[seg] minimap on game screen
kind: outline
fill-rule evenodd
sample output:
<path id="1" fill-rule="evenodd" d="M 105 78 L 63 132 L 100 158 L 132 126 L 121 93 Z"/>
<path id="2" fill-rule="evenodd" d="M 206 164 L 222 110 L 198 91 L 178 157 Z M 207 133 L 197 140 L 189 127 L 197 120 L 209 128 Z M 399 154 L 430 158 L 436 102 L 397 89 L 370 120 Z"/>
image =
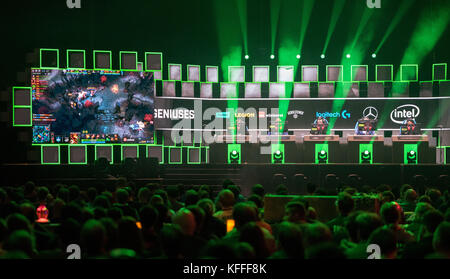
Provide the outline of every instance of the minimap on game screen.
<path id="1" fill-rule="evenodd" d="M 103 143 L 153 143 L 154 120 L 153 116 L 154 110 L 154 82 L 152 73 L 140 72 L 107 71 L 93 70 L 54 70 L 32 69 L 33 115 L 33 143 L 37 144 L 44 143 L 90 144 Z"/>

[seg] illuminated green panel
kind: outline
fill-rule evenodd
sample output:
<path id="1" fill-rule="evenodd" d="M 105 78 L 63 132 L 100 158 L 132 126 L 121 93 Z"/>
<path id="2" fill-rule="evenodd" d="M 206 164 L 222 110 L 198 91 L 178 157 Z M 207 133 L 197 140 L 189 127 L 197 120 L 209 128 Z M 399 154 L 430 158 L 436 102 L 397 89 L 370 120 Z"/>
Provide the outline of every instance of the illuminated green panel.
<path id="1" fill-rule="evenodd" d="M 360 144 L 359 147 L 359 163 L 361 164 L 365 163 L 366 164 L 373 164 L 373 145 L 371 144 Z M 368 154 L 366 153 L 367 151 L 368 153 Z"/>
<path id="2" fill-rule="evenodd" d="M 319 81 L 319 72 L 318 65 L 303 65 L 301 68 L 301 80 L 304 82 L 315 82 Z M 304 75 L 303 77 L 304 69 L 306 68 L 315 68 L 317 73 L 317 80 L 313 81 L 308 81 L 304 80 Z"/>
<path id="3" fill-rule="evenodd" d="M 31 127 L 32 125 L 32 88 L 30 87 L 13 87 L 12 105 L 13 119 L 13 127 Z M 28 109 L 30 112 L 30 120 L 29 124 L 16 124 L 15 115 L 15 110 L 16 108 L 21 109 Z M 30 98 L 29 105 L 15 105 L 15 98 L 16 90 L 28 90 L 29 92 Z"/>
<path id="4" fill-rule="evenodd" d="M 400 65 L 400 81 L 404 81 L 417 82 L 418 80 L 418 65 L 416 64 L 404 64 Z"/>
<path id="5" fill-rule="evenodd" d="M 269 82 L 270 80 L 270 67 L 268 66 L 253 66 L 252 73 L 252 82 Z M 265 79 L 261 81 L 256 81 L 255 78 L 255 69 L 258 68 L 265 68 L 267 71 L 267 79 Z"/>
<path id="6" fill-rule="evenodd" d="M 438 64 L 433 64 L 432 75 L 432 81 L 442 81 L 447 79 L 447 63 L 440 63 Z M 443 79 L 439 79 L 435 77 L 435 67 L 438 66 L 444 66 L 444 77 Z"/>
<path id="7" fill-rule="evenodd" d="M 285 153 L 284 144 L 272 144 L 271 147 L 271 160 L 272 164 L 284 164 L 285 162 Z M 276 152 L 279 151 L 279 154 Z"/>
<path id="8" fill-rule="evenodd" d="M 41 147 L 41 164 L 50 165 L 59 165 L 60 163 L 60 145 L 56 144 L 42 144 Z M 45 147 L 57 147 L 58 151 L 58 161 L 53 163 L 45 163 L 43 159 L 44 158 L 43 153 L 44 146 Z"/>
<path id="9" fill-rule="evenodd" d="M 376 73 L 375 71 L 376 76 L 376 80 L 377 82 L 380 81 L 392 82 L 393 80 L 393 65 L 376 65 Z M 382 79 L 378 77 L 378 68 L 382 68 L 380 67 L 390 67 L 391 76 L 390 79 Z"/>
<path id="10" fill-rule="evenodd" d="M 67 49 L 66 52 L 66 57 L 67 65 L 66 63 L 67 69 L 85 69 L 86 67 L 86 59 L 85 50 L 79 50 Z M 83 67 L 78 68 L 76 67 L 70 67 L 70 53 L 73 53 L 71 52 L 76 53 L 83 53 Z"/>
<path id="11" fill-rule="evenodd" d="M 138 69 L 138 53 L 135 51 L 120 51 L 119 54 L 119 66 L 121 71 L 137 71 Z M 135 54 L 136 60 L 135 65 L 136 63 L 136 68 L 134 69 L 123 69 L 122 66 L 122 54 Z"/>
<path id="12" fill-rule="evenodd" d="M 135 147 L 136 149 L 136 158 L 139 158 L 139 145 L 135 144 L 121 144 L 121 158 L 123 162 L 125 160 L 124 151 L 124 147 Z"/>
<path id="13" fill-rule="evenodd" d="M 416 144 L 405 144 L 404 147 L 404 164 L 417 164 L 418 162 L 418 145 Z M 409 158 L 412 158 L 411 153 L 409 152 L 413 151 L 415 154 L 415 162 L 413 162 L 409 163 Z"/>
<path id="14" fill-rule="evenodd" d="M 236 162 L 232 162 L 232 157 L 233 157 L 237 160 L 237 164 L 241 164 L 242 158 L 241 149 L 241 145 L 239 144 L 228 144 L 228 153 L 227 151 L 228 164 L 236 164 Z M 236 155 L 232 154 L 233 150 L 234 151 L 238 153 Z"/>
<path id="15" fill-rule="evenodd" d="M 199 82 L 201 79 L 201 69 L 200 65 L 187 65 L 187 69 L 188 81 L 192 81 Z M 191 76 L 190 75 L 190 69 L 191 67 L 198 68 L 199 75 L 199 79 L 197 80 L 193 80 Z"/>
<path id="16" fill-rule="evenodd" d="M 144 57 L 145 55 L 145 66 L 144 71 L 149 72 L 161 72 L 162 74 L 163 70 L 163 56 L 162 52 L 145 52 Z M 147 56 L 148 54 L 153 55 L 151 54 L 156 54 L 160 55 L 161 59 L 161 69 L 159 70 L 147 70 L 148 66 L 146 65 L 148 65 Z"/>
<path id="17" fill-rule="evenodd" d="M 340 69 L 339 73 L 339 77 L 337 81 L 339 82 L 343 82 L 343 65 L 327 65 L 326 68 L 326 81 L 329 82 L 332 80 L 329 80 L 329 76 L 328 72 L 329 73 L 328 69 L 331 67 L 335 68 L 339 68 Z"/>
<path id="18" fill-rule="evenodd" d="M 294 82 L 295 77 L 295 73 L 294 66 L 289 65 L 287 66 L 277 66 L 277 82 Z M 285 68 L 288 69 L 288 68 L 292 70 L 292 76 L 293 74 L 292 80 L 284 81 L 280 81 L 279 72 L 281 68 Z"/>
<path id="19" fill-rule="evenodd" d="M 168 80 L 173 81 L 181 81 L 182 79 L 182 65 L 180 64 L 168 64 Z M 180 79 L 172 79 L 170 71 L 171 67 L 172 66 L 178 66 L 180 70 Z"/>
<path id="20" fill-rule="evenodd" d="M 112 53 L 111 51 L 99 50 L 94 50 L 93 54 L 94 64 L 94 70 L 111 70 L 112 68 Z M 109 56 L 109 68 L 105 68 L 97 67 L 96 56 L 97 53 L 107 53 Z"/>
<path id="21" fill-rule="evenodd" d="M 181 147 L 174 146 L 170 146 L 169 149 L 169 164 L 182 164 L 182 155 L 183 151 Z M 180 160 L 178 161 L 172 161 L 171 156 L 172 149 L 179 149 L 180 151 Z"/>
<path id="22" fill-rule="evenodd" d="M 187 152 L 188 164 L 201 164 L 201 147 L 187 147 Z M 190 159 L 190 150 L 192 149 L 198 149 L 198 162 L 192 161 Z"/>
<path id="23" fill-rule="evenodd" d="M 218 66 L 205 66 L 205 81 L 206 83 L 210 83 L 219 82 L 219 70 Z M 208 69 L 211 69 L 209 68 L 216 69 L 217 74 L 216 81 L 211 81 L 212 77 L 209 77 L 208 74 Z"/>
<path id="24" fill-rule="evenodd" d="M 114 152 L 113 145 L 109 144 L 103 144 L 101 145 L 95 145 L 95 160 L 98 160 L 99 159 L 97 153 L 97 148 L 100 147 L 110 147 L 111 151 L 111 159 L 110 164 L 113 164 L 114 162 Z"/>
<path id="25" fill-rule="evenodd" d="M 354 82 L 367 82 L 368 80 L 368 66 L 366 65 L 351 65 L 351 81 Z M 365 68 L 366 72 L 365 77 L 365 79 L 361 81 L 356 81 L 355 79 L 357 74 L 357 70 L 360 68 Z"/>
<path id="26" fill-rule="evenodd" d="M 51 49 L 41 48 L 40 51 L 40 68 L 43 69 L 59 69 L 59 49 Z M 51 67 L 43 66 L 42 61 L 42 54 L 44 51 L 47 52 L 56 52 L 57 64 L 55 67 Z"/>
<path id="27" fill-rule="evenodd" d="M 160 147 L 161 149 L 161 161 L 158 163 L 163 164 L 164 162 L 164 147 L 163 145 L 153 144 L 149 144 L 145 146 L 146 150 L 146 158 L 149 158 L 149 153 L 148 151 L 149 147 Z"/>
<path id="28" fill-rule="evenodd" d="M 245 66 L 229 66 L 228 69 L 228 82 L 245 82 Z M 230 73 L 234 70 L 232 69 L 236 69 L 243 70 L 243 80 L 232 80 L 231 78 L 232 74 Z"/>
<path id="29" fill-rule="evenodd" d="M 315 162 L 316 164 L 323 163 L 328 164 L 329 159 L 328 144 L 315 144 Z M 324 151 L 326 156 L 326 159 L 324 159 L 324 162 L 320 162 L 321 160 L 321 158 L 319 158 L 319 153 L 322 151 Z"/>
<path id="30" fill-rule="evenodd" d="M 69 144 L 68 147 L 68 163 L 71 164 L 87 164 L 87 145 L 81 144 Z M 71 147 L 84 147 L 84 149 L 85 157 L 84 162 L 71 162 Z"/>

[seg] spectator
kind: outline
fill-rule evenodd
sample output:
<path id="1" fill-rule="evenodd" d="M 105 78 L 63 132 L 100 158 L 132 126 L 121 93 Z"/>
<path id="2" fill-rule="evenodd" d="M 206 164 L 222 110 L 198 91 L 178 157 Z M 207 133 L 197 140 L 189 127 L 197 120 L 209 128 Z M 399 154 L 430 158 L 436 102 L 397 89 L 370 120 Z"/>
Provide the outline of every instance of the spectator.
<path id="1" fill-rule="evenodd" d="M 235 199 L 234 195 L 232 191 L 226 189 L 221 191 L 218 196 L 218 205 L 220 206 L 221 210 L 220 210 L 214 214 L 214 217 L 218 218 L 226 222 L 226 220 L 231 219 L 232 219 L 233 210 L 233 206 L 235 203 Z"/>

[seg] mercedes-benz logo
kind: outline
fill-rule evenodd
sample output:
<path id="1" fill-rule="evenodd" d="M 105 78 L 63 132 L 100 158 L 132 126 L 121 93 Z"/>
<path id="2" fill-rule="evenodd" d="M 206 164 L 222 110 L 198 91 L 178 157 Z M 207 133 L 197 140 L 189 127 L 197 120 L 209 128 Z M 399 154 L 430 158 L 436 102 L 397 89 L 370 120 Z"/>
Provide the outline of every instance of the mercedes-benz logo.
<path id="1" fill-rule="evenodd" d="M 363 117 L 366 118 L 366 117 L 370 119 L 374 120 L 378 118 L 378 110 L 374 107 L 371 106 L 364 109 L 363 113 Z"/>

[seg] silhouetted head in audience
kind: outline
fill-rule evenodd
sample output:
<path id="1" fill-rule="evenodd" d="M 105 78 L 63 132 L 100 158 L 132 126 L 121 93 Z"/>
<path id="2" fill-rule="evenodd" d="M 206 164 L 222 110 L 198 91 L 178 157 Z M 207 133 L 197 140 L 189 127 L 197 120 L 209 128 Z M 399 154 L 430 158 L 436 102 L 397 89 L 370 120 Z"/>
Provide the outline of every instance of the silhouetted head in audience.
<path id="1" fill-rule="evenodd" d="M 215 207 L 213 201 L 209 199 L 201 199 L 201 200 L 197 202 L 197 205 L 203 209 L 205 213 L 205 217 L 207 218 L 212 217 L 215 211 Z"/>
<path id="2" fill-rule="evenodd" d="M 422 221 L 427 233 L 431 235 L 435 232 L 437 228 L 444 220 L 444 215 L 440 212 L 436 210 L 433 209 L 424 214 Z"/>
<path id="3" fill-rule="evenodd" d="M 57 198 L 59 198 L 65 202 L 66 203 L 70 202 L 69 201 L 69 190 L 66 188 L 63 187 L 59 189 L 57 193 Z"/>
<path id="4" fill-rule="evenodd" d="M 242 203 L 237 203 L 233 208 L 233 213 L 232 211 L 233 218 L 235 221 L 235 226 L 237 230 L 239 230 L 246 224 L 250 222 L 254 222 L 257 221 L 257 218 L 255 210 L 253 206 L 247 203 L 241 202 Z"/>
<path id="5" fill-rule="evenodd" d="M 408 202 L 412 203 L 416 202 L 418 196 L 415 190 L 413 189 L 409 189 L 405 192 L 404 196 L 405 194 L 405 200 Z"/>
<path id="6" fill-rule="evenodd" d="M 440 203 L 440 199 L 442 195 L 440 191 L 437 189 L 429 189 L 428 191 L 427 189 L 426 195 L 430 197 L 432 205 L 435 207 L 439 205 Z"/>
<path id="7" fill-rule="evenodd" d="M 118 189 L 116 192 L 116 199 L 117 203 L 122 204 L 126 204 L 128 202 L 129 198 L 129 194 L 127 190 L 123 189 Z"/>
<path id="8" fill-rule="evenodd" d="M 246 242 L 250 244 L 254 249 L 256 258 L 260 259 L 265 258 L 269 256 L 269 250 L 262 229 L 254 222 L 249 222 L 242 227 L 240 231 L 239 242 Z"/>
<path id="9" fill-rule="evenodd" d="M 101 194 L 96 197 L 93 203 L 94 208 L 95 207 L 98 207 L 106 209 L 109 209 L 111 206 L 110 201 L 105 195 Z"/>
<path id="10" fill-rule="evenodd" d="M 381 204 L 388 203 L 386 202 L 391 202 L 395 201 L 395 197 L 393 193 L 390 191 L 385 191 L 381 193 Z"/>
<path id="11" fill-rule="evenodd" d="M 287 257 L 291 259 L 304 259 L 304 253 L 303 238 L 301 229 L 296 225 L 292 223 L 288 222 L 282 222 L 278 228 L 277 241 L 278 249 L 284 252 Z"/>
<path id="12" fill-rule="evenodd" d="M 363 242 L 363 243 L 367 241 L 373 231 L 383 225 L 382 221 L 378 215 L 374 213 L 364 212 L 359 213 L 356 218 L 357 232 L 357 236 L 358 242 Z"/>
<path id="13" fill-rule="evenodd" d="M 123 248 L 130 249 L 134 251 L 138 254 L 142 253 L 143 246 L 143 242 L 142 235 L 140 230 L 137 226 L 135 219 L 129 216 L 124 216 L 119 220 L 118 225 L 118 248 Z"/>
<path id="14" fill-rule="evenodd" d="M 189 210 L 185 208 L 182 208 L 172 216 L 172 223 L 178 225 L 183 233 L 185 235 L 189 236 L 193 236 L 196 230 L 196 222 L 194 214 Z"/>
<path id="15" fill-rule="evenodd" d="M 260 184 L 255 184 L 254 186 L 253 184 L 252 190 L 252 194 L 254 194 L 260 196 L 262 199 L 265 195 L 265 191 L 264 187 Z"/>
<path id="16" fill-rule="evenodd" d="M 141 223 L 143 229 L 149 229 L 154 227 L 157 221 L 158 217 L 158 211 L 153 207 L 149 205 L 146 205 L 141 208 L 139 212 L 140 219 Z"/>
<path id="17" fill-rule="evenodd" d="M 401 209 L 397 202 L 389 202 L 384 204 L 383 204 L 382 208 L 381 206 L 380 214 L 385 225 L 391 225 L 395 226 L 399 224 L 401 215 Z"/>
<path id="18" fill-rule="evenodd" d="M 338 245 L 332 242 L 324 242 L 307 248 L 306 252 L 305 252 L 307 260 L 308 259 L 342 259 L 346 259 L 345 253 L 342 250 Z"/>
<path id="19" fill-rule="evenodd" d="M 31 225 L 36 219 L 36 211 L 34 206 L 30 203 L 24 203 L 20 205 L 20 212 L 27 218 Z"/>
<path id="20" fill-rule="evenodd" d="M 86 254 L 87 257 L 91 258 L 102 257 L 105 255 L 106 233 L 105 229 L 101 222 L 95 219 L 91 219 L 86 222 L 82 227 L 81 232 L 81 251 Z"/>
<path id="21" fill-rule="evenodd" d="M 165 256 L 170 259 L 179 259 L 183 258 L 181 250 L 183 239 L 183 233 L 178 225 L 170 224 L 165 224 L 161 229 L 160 233 L 160 237 L 162 249 Z"/>
<path id="22" fill-rule="evenodd" d="M 237 253 L 235 243 L 230 243 L 229 241 L 217 239 L 218 240 L 213 240 L 209 241 L 205 249 L 205 254 L 204 258 L 215 259 L 237 259 Z"/>
<path id="23" fill-rule="evenodd" d="M 185 205 L 187 206 L 191 205 L 195 205 L 199 200 L 199 198 L 198 193 L 194 190 L 187 190 L 185 194 Z"/>
<path id="24" fill-rule="evenodd" d="M 163 200 L 165 205 L 168 205 L 168 196 L 166 191 L 161 189 L 159 189 L 155 191 L 154 194 L 157 195 L 161 196 L 161 197 Z"/>
<path id="25" fill-rule="evenodd" d="M 405 195 L 403 194 L 405 194 L 407 190 L 412 189 L 414 188 L 409 184 L 403 184 L 400 188 L 399 195 L 400 193 L 400 199 L 406 200 L 405 199 Z"/>
<path id="26" fill-rule="evenodd" d="M 71 186 L 70 186 L 68 190 L 69 190 L 69 201 L 75 201 L 79 199 L 80 195 L 80 190 L 78 186 L 74 185 L 73 185 Z"/>
<path id="27" fill-rule="evenodd" d="M 392 191 L 392 189 L 389 185 L 385 184 L 380 184 L 380 185 L 376 187 L 376 191 L 379 193 L 381 193 L 385 191 Z"/>
<path id="28" fill-rule="evenodd" d="M 18 213 L 14 213 L 14 214 L 9 215 L 6 221 L 9 233 L 10 232 L 11 233 L 17 230 L 25 230 L 29 232 L 31 232 L 31 226 L 29 220 L 23 215 Z"/>
<path id="29" fill-rule="evenodd" d="M 397 255 L 397 237 L 394 231 L 388 228 L 383 227 L 379 227 L 372 232 L 369 238 L 367 243 L 372 244 L 377 244 L 380 248 L 381 257 L 385 259 L 395 259 Z"/>
<path id="30" fill-rule="evenodd" d="M 25 196 L 29 196 L 32 195 L 35 190 L 35 183 L 31 181 L 27 181 L 24 185 L 24 194 Z"/>
<path id="31" fill-rule="evenodd" d="M 233 185 L 234 185 L 234 182 L 229 179 L 225 179 L 222 184 L 222 188 L 224 189 L 228 189 L 228 186 Z"/>
<path id="32" fill-rule="evenodd" d="M 351 195 L 347 193 L 343 192 L 339 194 L 337 199 L 336 202 L 337 208 L 339 212 L 342 216 L 347 216 L 353 211 L 354 207 L 355 206 L 354 201 Z"/>
<path id="33" fill-rule="evenodd" d="M 205 219 L 205 215 L 206 215 L 204 211 L 200 206 L 196 205 L 192 205 L 185 207 L 194 214 L 195 222 L 196 226 L 195 230 L 195 234 L 199 234 L 202 232 Z"/>
<path id="34" fill-rule="evenodd" d="M 332 234 L 330 230 L 327 225 L 324 224 L 319 222 L 315 222 L 317 223 L 310 224 L 306 226 L 304 233 L 305 233 L 304 238 L 305 247 L 310 247 L 318 244 L 332 241 Z"/>
<path id="35" fill-rule="evenodd" d="M 253 202 L 258 209 L 262 209 L 264 205 L 263 206 L 263 201 L 261 197 L 258 195 L 255 194 L 251 196 L 247 199 L 249 202 Z"/>
<path id="36" fill-rule="evenodd" d="M 430 197 L 429 197 L 426 195 L 422 195 L 422 196 L 418 198 L 417 203 L 427 203 L 431 205 L 431 201 Z"/>
<path id="37" fill-rule="evenodd" d="M 232 191 L 231 191 L 227 189 L 220 191 L 220 193 L 218 195 L 218 201 L 222 209 L 228 209 L 232 207 L 235 203 L 235 197 Z"/>
<path id="38" fill-rule="evenodd" d="M 10 252 L 14 253 L 15 252 L 21 252 L 26 255 L 22 258 L 33 258 L 36 253 L 35 248 L 35 241 L 33 235 L 27 230 L 23 230 L 19 229 L 12 232 L 7 239 L 3 248 L 8 251 L 7 257 Z"/>
<path id="39" fill-rule="evenodd" d="M 162 197 L 160 195 L 154 194 L 150 199 L 150 205 L 154 206 L 159 205 L 164 205 L 164 201 Z"/>
<path id="40" fill-rule="evenodd" d="M 229 185 L 227 189 L 233 192 L 236 202 L 238 200 L 240 195 L 240 191 L 241 191 L 239 187 L 235 185 Z"/>
<path id="41" fill-rule="evenodd" d="M 355 211 L 351 213 L 345 221 L 345 227 L 348 233 L 350 240 L 351 241 L 355 243 L 359 242 L 358 231 L 358 224 L 356 220 L 358 216 L 363 212 L 361 211 Z M 381 219 L 380 222 L 381 224 Z"/>
<path id="42" fill-rule="evenodd" d="M 47 197 L 49 193 L 49 191 L 47 187 L 39 187 L 37 191 L 37 195 L 38 201 L 39 203 L 44 204 L 47 202 Z"/>
<path id="43" fill-rule="evenodd" d="M 107 217 L 111 218 L 112 219 L 117 222 L 123 217 L 123 212 L 121 208 L 116 207 L 112 207 L 107 210 Z"/>
<path id="44" fill-rule="evenodd" d="M 434 209 L 431 204 L 427 203 L 420 202 L 416 204 L 414 220 L 416 222 L 422 223 L 422 219 L 425 214 L 429 211 Z"/>
<path id="45" fill-rule="evenodd" d="M 287 185 L 281 184 L 277 186 L 276 193 L 278 195 L 286 195 L 288 194 L 288 190 L 286 186 Z"/>
<path id="46" fill-rule="evenodd" d="M 433 236 L 433 247 L 435 251 L 436 252 L 441 255 L 447 258 L 450 258 L 450 222 L 442 222 L 437 228 Z"/>
<path id="47" fill-rule="evenodd" d="M 176 185 L 169 185 L 167 188 L 167 192 L 169 199 L 174 200 L 175 200 L 179 199 L 180 195 L 179 187 Z"/>
<path id="48" fill-rule="evenodd" d="M 299 224 L 306 223 L 306 211 L 305 207 L 303 203 L 298 201 L 296 202 L 290 202 L 286 204 L 285 209 L 285 215 L 284 220 L 290 222 Z"/>
<path id="49" fill-rule="evenodd" d="M 97 195 L 97 189 L 93 187 L 89 187 L 87 193 L 88 200 L 91 204 L 94 201 Z"/>

